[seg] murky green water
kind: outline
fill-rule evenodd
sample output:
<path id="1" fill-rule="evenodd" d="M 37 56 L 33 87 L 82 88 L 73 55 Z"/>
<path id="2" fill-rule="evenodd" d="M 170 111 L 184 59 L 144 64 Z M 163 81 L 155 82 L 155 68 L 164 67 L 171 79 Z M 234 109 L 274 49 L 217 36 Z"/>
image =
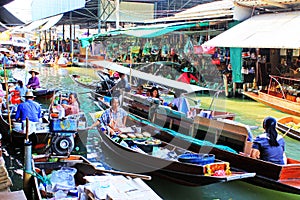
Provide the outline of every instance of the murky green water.
<path id="1" fill-rule="evenodd" d="M 188 187 L 175 184 L 165 180 L 154 177 L 153 181 L 147 182 L 163 199 L 168 199 L 173 200 L 177 199 L 184 200 L 200 199 L 223 200 L 263 200 L 267 199 L 278 200 L 287 199 L 295 200 L 300 198 L 299 196 L 275 191 L 257 187 L 241 181 L 237 181 L 200 187 Z M 49 68 L 37 66 L 40 70 L 41 74 L 39 75 L 43 86 L 62 88 L 75 91 L 80 94 L 79 98 L 81 105 L 81 109 L 87 114 L 96 111 L 97 109 L 92 100 L 88 98 L 88 90 L 74 84 L 69 77 L 69 74 L 76 73 L 83 75 L 89 75 L 97 78 L 94 69 L 80 68 Z M 215 109 L 220 110 L 225 110 L 236 114 L 236 120 L 249 125 L 261 127 L 263 119 L 267 116 L 274 116 L 276 119 L 287 115 L 280 112 L 253 101 L 244 99 L 220 98 L 214 100 Z M 286 137 L 287 155 L 293 158 L 300 159 L 299 150 L 300 150 L 299 143 L 295 140 Z M 213 96 L 206 95 L 201 97 L 200 97 L 203 107 L 209 107 Z M 254 135 L 260 134 L 263 130 L 260 128 L 254 131 Z M 47 107 L 47 102 L 43 102 L 45 107 Z M 89 116 L 89 123 L 92 123 Z M 21 74 L 24 72 L 17 72 Z"/>

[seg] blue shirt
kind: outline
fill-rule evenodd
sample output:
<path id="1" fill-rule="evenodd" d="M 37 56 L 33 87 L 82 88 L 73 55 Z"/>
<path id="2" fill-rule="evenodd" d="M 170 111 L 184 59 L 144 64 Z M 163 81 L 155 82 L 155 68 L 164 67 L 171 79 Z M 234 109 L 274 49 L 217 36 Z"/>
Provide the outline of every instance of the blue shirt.
<path id="1" fill-rule="evenodd" d="M 265 132 L 264 134 L 257 136 L 253 143 L 253 144 L 252 148 L 256 149 L 260 151 L 260 159 L 274 163 L 284 165 L 284 158 L 285 142 L 282 136 L 278 135 L 277 137 L 277 141 L 279 144 L 279 146 L 270 146 L 269 141 L 269 139 L 266 133 Z"/>
<path id="2" fill-rule="evenodd" d="M 121 126 L 123 122 L 123 119 L 126 115 L 127 117 L 127 112 L 123 109 L 122 108 L 118 108 L 117 112 L 113 112 L 110 108 L 104 111 L 104 112 L 98 120 L 100 121 L 101 128 L 106 128 L 111 122 L 111 120 L 114 120 L 117 124 L 117 125 Z"/>
<path id="3" fill-rule="evenodd" d="M 26 120 L 26 118 L 27 116 L 29 120 L 33 122 L 39 122 L 39 118 L 41 118 L 41 108 L 39 104 L 38 103 L 28 99 L 25 102 L 18 105 L 16 114 L 15 118 L 18 122 L 19 119 L 21 119 L 20 121 Z"/>
<path id="4" fill-rule="evenodd" d="M 20 86 L 16 86 L 15 90 L 19 91 L 20 95 L 20 97 L 26 96 L 25 95 L 27 91 L 27 89 L 24 85 L 22 88 Z"/>

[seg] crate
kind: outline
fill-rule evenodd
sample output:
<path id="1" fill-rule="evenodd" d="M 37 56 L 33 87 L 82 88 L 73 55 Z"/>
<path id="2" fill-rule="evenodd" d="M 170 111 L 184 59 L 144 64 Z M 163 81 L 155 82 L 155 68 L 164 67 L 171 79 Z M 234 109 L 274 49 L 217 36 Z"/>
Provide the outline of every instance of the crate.
<path id="1" fill-rule="evenodd" d="M 50 120 L 50 131 L 53 132 L 71 132 L 77 131 L 77 120 L 73 119 L 54 119 Z"/>

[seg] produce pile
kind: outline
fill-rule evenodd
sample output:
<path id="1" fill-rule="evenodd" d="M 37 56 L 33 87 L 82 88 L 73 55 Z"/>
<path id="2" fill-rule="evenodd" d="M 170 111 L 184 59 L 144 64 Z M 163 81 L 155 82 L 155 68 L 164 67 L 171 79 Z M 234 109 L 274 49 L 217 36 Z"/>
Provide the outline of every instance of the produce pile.
<path id="1" fill-rule="evenodd" d="M 286 126 L 295 130 L 296 130 L 300 131 L 300 123 L 296 124 L 295 122 L 289 122 L 285 124 Z"/>

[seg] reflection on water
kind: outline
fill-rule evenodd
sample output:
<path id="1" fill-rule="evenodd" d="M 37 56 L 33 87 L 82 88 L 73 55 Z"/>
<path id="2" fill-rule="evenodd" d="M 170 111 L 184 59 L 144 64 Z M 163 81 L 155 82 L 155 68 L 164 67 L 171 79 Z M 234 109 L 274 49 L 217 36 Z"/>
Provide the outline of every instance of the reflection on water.
<path id="1" fill-rule="evenodd" d="M 288 199 L 299 199 L 299 196 L 274 191 L 254 186 L 244 182 L 238 181 L 227 183 L 198 187 L 189 187 L 183 186 L 161 179 L 154 177 L 152 181 L 146 182 L 164 199 L 168 199 L 173 200 L 178 199 L 182 200 L 203 199 L 224 199 L 250 200 L 254 199 L 259 200 L 271 199 L 275 200 Z M 87 90 L 77 85 L 69 78 L 69 74 L 76 73 L 82 75 L 88 75 L 97 78 L 94 69 L 72 67 L 63 69 L 57 68 L 40 67 L 40 78 L 43 86 L 54 87 L 62 89 L 76 91 L 79 95 L 79 100 L 81 104 L 81 109 L 87 114 L 89 124 L 93 123 L 88 113 L 97 111 L 97 107 L 94 105 L 92 100 L 88 98 Z M 223 98 L 219 98 L 214 100 L 213 108 L 217 110 L 222 110 L 236 113 L 236 120 L 249 125 L 255 126 L 259 126 L 260 128 L 254 131 L 254 135 L 260 134 L 263 131 L 262 124 L 263 119 L 267 116 L 274 116 L 276 119 L 287 115 L 280 112 L 253 101 L 244 99 L 235 99 Z M 98 134 L 93 129 L 89 134 L 89 140 L 90 142 L 88 147 L 89 151 L 94 152 L 95 159 L 99 160 L 101 150 L 98 149 L 99 145 L 97 138 Z M 287 137 L 285 138 L 287 145 L 287 155 L 293 158 L 300 159 L 298 142 Z M 212 99 L 212 94 L 199 97 L 204 108 L 208 108 L 210 106 Z M 43 102 L 44 107 L 48 107 L 48 102 Z"/>

